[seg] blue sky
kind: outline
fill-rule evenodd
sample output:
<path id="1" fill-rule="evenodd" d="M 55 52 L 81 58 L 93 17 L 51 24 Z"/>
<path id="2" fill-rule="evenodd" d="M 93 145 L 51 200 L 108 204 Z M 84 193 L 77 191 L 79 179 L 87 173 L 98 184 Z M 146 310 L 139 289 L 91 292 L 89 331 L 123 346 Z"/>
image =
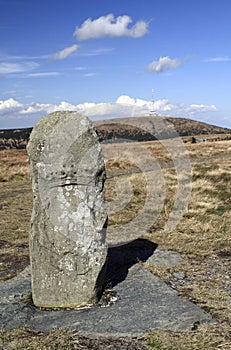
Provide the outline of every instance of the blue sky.
<path id="1" fill-rule="evenodd" d="M 100 119 L 148 114 L 151 107 L 152 89 L 154 89 L 155 109 L 158 114 L 189 118 L 231 128 L 230 86 L 231 82 L 231 0 L 164 0 L 146 0 L 140 1 L 122 0 L 0 0 L 0 128 L 29 127 L 46 114 L 56 110 L 76 110 L 87 115 L 92 119 Z"/>

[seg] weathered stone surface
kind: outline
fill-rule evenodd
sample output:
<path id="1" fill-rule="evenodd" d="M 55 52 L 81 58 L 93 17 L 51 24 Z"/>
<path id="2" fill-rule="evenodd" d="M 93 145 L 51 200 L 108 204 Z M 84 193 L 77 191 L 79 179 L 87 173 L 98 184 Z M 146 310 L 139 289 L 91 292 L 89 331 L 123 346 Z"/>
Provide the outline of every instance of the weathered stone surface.
<path id="1" fill-rule="evenodd" d="M 102 307 L 98 306 L 76 310 L 40 310 L 28 304 L 23 300 L 30 290 L 30 279 L 28 271 L 13 279 L 0 284 L 0 328 L 10 329 L 24 325 L 42 331 L 50 330 L 58 327 L 71 329 L 85 335 L 115 337 L 142 335 L 148 331 L 155 330 L 189 331 L 198 323 L 210 323 L 214 321 L 210 315 L 191 302 L 181 299 L 173 289 L 168 286 L 160 279 L 147 270 L 136 261 L 146 261 L 155 251 L 156 247 L 154 243 L 144 240 L 137 240 L 126 245 L 110 248 L 108 252 L 108 269 L 106 282 L 111 285 L 114 299 L 113 303 L 101 304 L 108 307 Z"/>
<path id="2" fill-rule="evenodd" d="M 107 250 L 107 246 L 105 242 L 107 215 L 104 205 L 103 190 L 105 175 L 104 161 L 96 132 L 89 119 L 75 112 L 55 112 L 41 119 L 33 129 L 27 149 L 29 154 L 34 202 L 30 233 L 30 255 L 32 271 L 32 293 L 34 304 L 40 307 L 74 307 L 78 305 L 87 303 L 96 297 L 102 287 Z"/>
<path id="3" fill-rule="evenodd" d="M 195 323 L 213 323 L 214 321 L 210 315 L 191 302 L 179 298 L 176 291 L 167 286 L 162 280 L 143 268 L 141 265 L 135 264 L 129 270 L 126 279 L 115 286 L 114 291 L 117 297 L 117 301 L 113 304 L 107 307 L 95 307 L 78 310 L 40 310 L 26 304 L 23 300 L 15 302 L 12 300 L 7 303 L 0 303 L 0 328 L 5 329 L 11 329 L 16 327 L 25 326 L 32 327 L 39 331 L 47 331 L 56 328 L 65 328 L 78 331 L 81 334 L 93 336 L 104 336 L 108 337 L 133 336 L 142 335 L 148 331 L 157 330 L 188 331 L 193 329 Z M 9 281 L 0 284 L 0 297 L 2 294 L 1 287 Z M 24 279 L 25 292 L 21 295 L 26 295 L 26 284 Z"/>
<path id="4" fill-rule="evenodd" d="M 172 267 L 178 265 L 182 260 L 182 258 L 180 254 L 174 251 L 172 251 L 156 249 L 154 254 L 146 261 L 147 264 L 152 265 L 160 266 L 165 267 Z"/>

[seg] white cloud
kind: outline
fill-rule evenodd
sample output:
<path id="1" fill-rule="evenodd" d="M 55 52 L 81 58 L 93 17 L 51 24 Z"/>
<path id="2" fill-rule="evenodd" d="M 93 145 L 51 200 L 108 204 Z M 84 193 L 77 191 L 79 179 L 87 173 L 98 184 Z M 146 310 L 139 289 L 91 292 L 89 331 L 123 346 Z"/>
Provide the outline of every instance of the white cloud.
<path id="1" fill-rule="evenodd" d="M 39 72 L 37 73 L 30 73 L 25 76 L 26 77 L 44 77 L 53 76 L 57 76 L 61 74 L 58 72 Z"/>
<path id="2" fill-rule="evenodd" d="M 171 111 L 178 109 L 179 111 L 179 105 L 174 105 L 169 102 L 168 99 L 163 99 L 155 101 L 154 105 L 154 109 L 159 113 L 164 112 L 171 113 Z"/>
<path id="3" fill-rule="evenodd" d="M 78 66 L 74 68 L 74 70 L 81 71 L 87 70 L 87 67 L 82 66 Z"/>
<path id="4" fill-rule="evenodd" d="M 183 63 L 178 59 L 172 59 L 167 56 L 163 57 L 160 57 L 158 61 L 152 61 L 149 65 L 148 63 L 147 70 L 151 73 L 160 73 L 169 69 L 174 69 L 181 65 Z"/>
<path id="5" fill-rule="evenodd" d="M 77 26 L 75 30 L 74 35 L 77 39 L 81 41 L 81 40 L 94 39 L 108 36 L 113 37 L 118 37 L 127 36 L 135 38 L 141 37 L 147 33 L 148 29 L 148 23 L 144 21 L 139 21 L 135 23 L 132 27 L 128 27 L 132 22 L 132 18 L 126 15 L 120 16 L 115 18 L 113 14 L 109 14 L 105 16 L 102 16 L 94 20 L 89 18 L 79 27 Z"/>
<path id="6" fill-rule="evenodd" d="M 50 58 L 53 60 L 62 60 L 66 58 L 75 52 L 79 49 L 79 46 L 77 45 L 72 45 L 72 46 L 65 48 L 62 50 L 58 52 Z"/>
<path id="7" fill-rule="evenodd" d="M 95 73 L 91 72 L 93 73 L 87 73 L 83 75 L 86 77 L 94 77 L 98 75 L 99 74 Z"/>
<path id="8" fill-rule="evenodd" d="M 220 56 L 218 57 L 212 57 L 204 60 L 204 62 L 230 62 L 231 60 L 231 58 L 229 57 L 224 57 Z"/>
<path id="9" fill-rule="evenodd" d="M 4 62 L 0 62 L 0 74 L 5 74 L 18 73 L 27 71 L 32 70 L 39 67 L 39 64 L 34 62 L 26 62 L 16 63 Z"/>
<path id="10" fill-rule="evenodd" d="M 217 107 L 214 105 L 208 105 L 198 104 L 200 105 L 196 104 L 191 104 L 190 106 L 186 108 L 187 114 L 191 114 L 190 115 L 198 113 L 199 110 L 200 114 L 202 112 L 217 111 Z"/>
<path id="11" fill-rule="evenodd" d="M 91 51 L 79 53 L 80 56 L 86 57 L 97 56 L 109 54 L 114 51 L 114 48 L 110 47 L 104 47 L 106 48 L 101 48 L 95 49 Z"/>
<path id="12" fill-rule="evenodd" d="M 1 93 L 4 95 L 10 95 L 11 96 L 17 94 L 17 91 L 15 90 L 8 90 Z"/>
<path id="13" fill-rule="evenodd" d="M 115 103 L 99 103 L 87 102 L 80 104 L 73 104 L 63 101 L 58 104 L 48 104 L 34 103 L 23 104 L 11 98 L 4 101 L 0 101 L 0 119 L 1 125 L 6 125 L 3 127 L 9 127 L 9 122 L 7 125 L 7 119 L 11 119 L 11 124 L 14 123 L 14 127 L 27 126 L 31 126 L 43 116 L 54 111 L 71 110 L 84 114 L 94 120 L 121 117 L 142 116 L 149 115 L 149 112 L 152 108 L 152 101 L 131 98 L 131 96 L 123 95 L 118 97 Z M 216 105 L 209 105 L 197 104 L 185 105 L 181 103 L 175 104 L 170 103 L 168 99 L 163 99 L 155 101 L 154 106 L 155 111 L 160 115 L 167 116 L 183 117 L 200 116 L 204 113 L 205 116 L 207 112 L 213 112 L 217 111 Z"/>
<path id="14" fill-rule="evenodd" d="M 36 113 L 42 112 L 45 113 L 50 113 L 54 110 L 52 110 L 52 105 L 47 104 L 31 103 L 32 104 L 24 105 L 23 107 L 20 111 L 19 113 L 23 115 L 30 115 Z"/>
<path id="15" fill-rule="evenodd" d="M 35 56 L 21 55 L 15 56 L 17 55 L 0 55 L 0 60 L 3 61 L 25 61 L 30 60 L 28 61 L 38 60 L 42 60 L 47 59 L 51 56 L 48 54 L 44 55 L 39 55 Z"/>
<path id="16" fill-rule="evenodd" d="M 132 105 L 136 104 L 135 99 L 130 97 L 126 95 L 121 95 L 123 96 L 118 97 L 116 101 L 116 103 L 123 104 L 127 104 Z"/>
<path id="17" fill-rule="evenodd" d="M 153 102 L 151 101 L 139 99 L 135 99 L 125 95 L 121 95 L 116 101 L 116 104 L 127 105 L 133 106 L 133 108 L 135 108 L 137 112 L 135 113 L 141 115 L 141 113 L 145 114 L 149 113 L 149 111 L 153 109 Z M 156 113 L 163 114 L 167 114 L 164 112 L 170 112 L 174 110 L 179 109 L 179 105 L 174 104 L 176 105 L 170 103 L 168 99 L 163 99 L 159 100 L 154 101 L 154 108 L 156 112 Z"/>
<path id="18" fill-rule="evenodd" d="M 10 98 L 6 100 L 0 100 L 0 116 L 2 113 L 2 115 L 13 112 L 18 111 L 19 111 L 23 108 L 23 104 L 17 101 L 12 98 Z"/>

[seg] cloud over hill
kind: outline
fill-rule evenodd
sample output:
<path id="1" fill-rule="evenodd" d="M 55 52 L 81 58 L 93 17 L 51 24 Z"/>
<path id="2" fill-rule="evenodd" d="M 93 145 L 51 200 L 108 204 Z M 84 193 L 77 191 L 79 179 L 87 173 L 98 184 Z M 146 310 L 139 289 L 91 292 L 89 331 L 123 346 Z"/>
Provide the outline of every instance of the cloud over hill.
<path id="1" fill-rule="evenodd" d="M 72 110 L 86 115 L 94 120 L 121 117 L 126 117 L 148 115 L 153 106 L 151 101 L 140 99 L 136 99 L 126 95 L 120 95 L 114 103 L 104 102 L 99 103 L 91 102 L 86 102 L 78 104 L 73 104 L 63 101 L 58 104 L 40 103 L 30 102 L 32 103 L 22 103 L 12 98 L 5 100 L 0 100 L 0 120 L 1 128 L 33 126 L 42 116 L 55 111 Z M 191 117 L 200 113 L 211 112 L 218 111 L 215 105 L 192 104 L 188 106 L 180 103 L 176 104 L 171 103 L 168 99 L 161 99 L 154 102 L 154 107 L 156 112 L 160 115 L 167 115 L 179 117 Z"/>

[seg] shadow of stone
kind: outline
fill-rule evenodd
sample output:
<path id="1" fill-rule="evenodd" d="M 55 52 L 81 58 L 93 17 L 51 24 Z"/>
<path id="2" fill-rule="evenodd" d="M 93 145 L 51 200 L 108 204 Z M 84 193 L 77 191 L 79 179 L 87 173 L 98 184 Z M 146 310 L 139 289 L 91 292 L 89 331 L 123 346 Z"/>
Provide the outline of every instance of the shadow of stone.
<path id="1" fill-rule="evenodd" d="M 158 245 L 146 239 L 137 239 L 135 240 L 123 245 L 109 248 L 108 251 L 107 261 L 106 280 L 106 285 L 112 287 L 116 286 L 119 283 L 123 281 L 126 277 L 128 273 L 129 268 L 130 268 L 135 264 L 139 262 L 144 262 L 153 254 Z"/>

